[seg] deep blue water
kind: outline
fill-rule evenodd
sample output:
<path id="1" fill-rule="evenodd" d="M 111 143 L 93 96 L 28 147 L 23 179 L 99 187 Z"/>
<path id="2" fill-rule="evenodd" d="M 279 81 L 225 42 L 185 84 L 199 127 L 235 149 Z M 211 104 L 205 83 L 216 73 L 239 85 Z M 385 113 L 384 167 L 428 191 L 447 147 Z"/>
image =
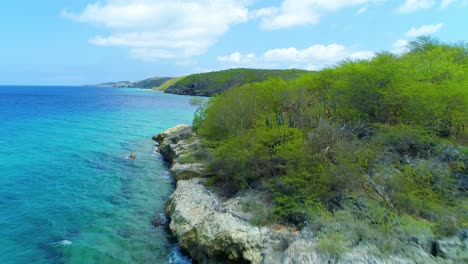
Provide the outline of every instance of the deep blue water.
<path id="1" fill-rule="evenodd" d="M 122 89 L 83 87 L 40 87 L 0 86 L 0 263 L 185 263 L 190 262 L 177 254 L 177 248 L 164 229 L 153 227 L 150 222 L 153 216 L 163 212 L 164 204 L 174 187 L 168 172 L 159 154 L 155 152 L 151 137 L 155 134 L 177 124 L 191 122 L 194 110 L 189 104 L 189 97 L 172 95 L 140 89 Z M 138 157 L 134 160 L 125 159 L 132 151 Z"/>

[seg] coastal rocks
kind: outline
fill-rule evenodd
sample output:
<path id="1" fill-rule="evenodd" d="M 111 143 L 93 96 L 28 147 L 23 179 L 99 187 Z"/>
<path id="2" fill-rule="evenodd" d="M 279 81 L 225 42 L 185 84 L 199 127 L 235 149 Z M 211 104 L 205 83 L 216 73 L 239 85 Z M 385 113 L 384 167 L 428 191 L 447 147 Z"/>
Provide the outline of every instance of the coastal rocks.
<path id="1" fill-rule="evenodd" d="M 373 246 L 364 244 L 356 247 L 347 252 L 343 252 L 339 257 L 335 257 L 319 250 L 317 238 L 309 237 L 305 238 L 299 238 L 289 245 L 289 246 L 284 252 L 280 261 L 276 261 L 273 259 L 264 261 L 264 263 L 271 263 L 294 264 L 298 263 L 303 264 L 335 263 L 338 264 L 351 264 L 355 263 L 370 264 L 408 264 L 417 263 L 436 264 L 437 262 L 423 251 L 419 250 L 414 254 L 412 259 L 410 259 L 393 255 L 383 257 L 375 254 L 378 250 Z"/>
<path id="2" fill-rule="evenodd" d="M 447 258 L 457 260 L 455 259 L 464 260 L 468 260 L 468 240 L 466 234 L 468 231 L 466 228 L 460 232 L 459 236 L 452 237 L 434 241 L 431 253 L 436 256 L 443 258 Z"/>
<path id="3" fill-rule="evenodd" d="M 193 132 L 190 125 L 185 124 L 181 124 L 176 126 L 172 128 L 170 128 L 161 133 L 160 133 L 152 138 L 154 140 L 161 144 L 166 140 L 166 141 L 170 141 L 172 143 L 176 143 L 182 139 L 186 139 L 192 136 Z"/>
<path id="4" fill-rule="evenodd" d="M 189 150 L 191 145 L 196 142 L 187 142 L 185 143 L 180 141 L 190 138 L 194 135 L 190 125 L 176 125 L 178 126 L 169 129 L 153 137 L 152 139 L 158 142 L 159 146 L 158 150 L 165 159 L 172 165 L 177 158 L 183 153 Z"/>
<path id="5" fill-rule="evenodd" d="M 352 249 L 348 252 L 344 252 L 338 257 L 331 256 L 319 249 L 318 240 L 311 231 L 305 228 L 300 232 L 283 227 L 276 228 L 256 226 L 245 220 L 241 213 L 243 202 L 241 197 L 224 200 L 213 193 L 203 185 L 204 179 L 194 178 L 189 180 L 182 180 L 178 181 L 176 190 L 170 197 L 167 203 L 166 212 L 171 218 L 169 227 L 173 234 L 177 237 L 181 247 L 189 253 L 191 257 L 200 263 L 223 263 L 284 264 L 308 264 L 331 263 L 349 264 L 354 263 L 374 264 L 381 263 L 438 263 L 423 250 L 415 250 L 412 259 L 395 255 L 382 257 L 374 254 L 378 250 L 370 245 L 363 244 Z"/>
<path id="6" fill-rule="evenodd" d="M 167 225 L 168 224 L 168 220 L 166 216 L 162 213 L 157 215 L 152 218 L 151 223 L 154 227 L 162 227 Z"/>
<path id="7" fill-rule="evenodd" d="M 203 164 L 186 162 L 188 154 L 199 147 L 200 141 L 194 136 L 190 126 L 186 125 L 180 125 L 174 128 L 169 129 L 152 138 L 160 144 L 159 151 L 164 158 L 170 162 L 172 175 L 178 180 L 176 189 L 166 204 L 166 212 L 170 219 L 169 228 L 178 239 L 181 247 L 200 263 L 226 263 L 233 262 L 262 263 L 265 255 L 272 256 L 283 251 L 290 240 L 294 238 L 295 234 L 284 230 L 277 231 L 267 227 L 258 227 L 249 223 L 246 219 L 252 217 L 244 215 L 240 208 L 245 199 L 250 196 L 246 195 L 242 198 L 232 199 L 225 201 L 209 190 L 202 184 L 205 168 Z M 254 195 L 251 199 L 255 199 Z"/>
<path id="8" fill-rule="evenodd" d="M 198 163 L 174 163 L 170 170 L 172 175 L 177 181 L 190 179 L 196 177 L 200 177 L 204 176 L 205 168 L 206 167 L 202 164 Z"/>
<path id="9" fill-rule="evenodd" d="M 170 229 L 179 240 L 180 245 L 195 259 L 201 263 L 262 263 L 265 255 L 272 255 L 276 251 L 281 252 L 288 243 L 295 235 L 288 232 L 277 232 L 269 228 L 254 226 L 230 213 L 222 211 L 223 204 L 218 197 L 203 186 L 201 179 L 196 178 L 187 181 L 183 180 L 178 181 L 176 190 L 168 200 L 167 214 L 171 217 Z"/>
<path id="10" fill-rule="evenodd" d="M 164 158 L 166 160 L 171 164 L 170 170 L 173 177 L 177 180 L 186 180 L 195 177 L 203 177 L 205 172 L 205 167 L 203 164 L 195 162 L 182 162 L 183 158 L 187 159 L 187 153 L 192 152 L 199 147 L 200 143 L 199 139 L 195 137 L 190 125 L 180 125 L 169 129 L 153 137 L 153 140 L 157 141 L 160 144 L 158 150 Z"/>
<path id="11" fill-rule="evenodd" d="M 271 197 L 261 191 L 247 190 L 229 199 L 221 196 L 206 186 L 206 170 L 203 164 L 196 162 L 194 153 L 203 149 L 199 140 L 188 125 L 180 125 L 157 135 L 152 138 L 160 143 L 159 150 L 163 157 L 170 162 L 172 175 L 177 179 L 177 186 L 175 191 L 170 197 L 166 204 L 165 210 L 169 219 L 169 229 L 178 240 L 181 247 L 196 261 L 201 264 L 222 263 L 287 264 L 344 263 L 364 263 L 368 264 L 391 263 L 459 263 L 467 258 L 466 232 L 451 240 L 441 240 L 434 243 L 419 243 L 408 247 L 406 256 L 392 255 L 382 256 L 376 247 L 372 245 L 361 243 L 343 252 L 339 252 L 339 257 L 331 256 L 329 252 L 323 250 L 319 240 L 310 230 L 304 228 L 300 231 L 282 226 L 257 226 L 252 224 L 269 214 L 262 215 L 262 212 L 269 212 Z M 154 225 L 159 226 L 162 222 L 160 218 L 155 218 Z M 244 210 L 249 207 L 255 210 Z"/>

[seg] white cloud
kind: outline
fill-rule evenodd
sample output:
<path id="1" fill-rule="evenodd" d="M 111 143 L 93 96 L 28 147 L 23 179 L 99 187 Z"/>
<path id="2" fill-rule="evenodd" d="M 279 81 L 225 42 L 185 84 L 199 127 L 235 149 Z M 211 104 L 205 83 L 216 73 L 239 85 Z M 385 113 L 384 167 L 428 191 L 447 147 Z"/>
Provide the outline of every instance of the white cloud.
<path id="1" fill-rule="evenodd" d="M 265 52 L 260 56 L 251 53 L 244 55 L 238 52 L 235 52 L 229 55 L 218 57 L 218 61 L 229 64 L 230 66 L 243 67 L 284 68 L 288 68 L 319 69 L 323 67 L 332 65 L 346 58 L 355 59 L 370 59 L 376 54 L 371 51 L 367 51 L 363 50 L 359 51 L 337 44 L 332 44 L 328 45 L 314 45 L 304 49 L 298 49 L 294 47 L 271 49 Z"/>
<path id="2" fill-rule="evenodd" d="M 433 0 L 405 0 L 405 1 L 397 10 L 398 12 L 403 13 L 411 13 L 419 10 L 431 8 L 435 3 L 435 1 Z"/>
<path id="3" fill-rule="evenodd" d="M 457 0 L 442 0 L 440 6 L 442 7 L 440 8 L 445 8 L 456 1 Z"/>
<path id="4" fill-rule="evenodd" d="M 336 44 L 329 45 L 316 45 L 300 50 L 293 48 L 273 49 L 268 51 L 264 53 L 264 59 L 271 61 L 294 61 L 303 62 L 316 60 L 323 61 L 332 61 L 341 58 L 345 50 L 344 46 Z"/>
<path id="5" fill-rule="evenodd" d="M 106 36 L 96 36 L 90 39 L 90 43 L 101 46 L 118 46 L 130 48 L 130 57 L 148 60 L 185 58 L 201 54 L 216 42 L 218 38 L 226 32 L 234 25 L 248 21 L 248 10 L 246 6 L 247 1 L 225 0 L 194 0 L 190 1 L 174 0 L 106 0 L 108 1 L 90 4 L 82 11 L 78 13 L 63 11 L 62 15 L 79 22 L 101 26 L 112 32 Z"/>
<path id="6" fill-rule="evenodd" d="M 362 6 L 364 7 L 359 8 L 357 12 L 355 13 L 358 15 L 362 14 L 366 12 L 368 8 L 367 6 Z"/>
<path id="7" fill-rule="evenodd" d="M 400 48 L 404 47 L 408 45 L 408 41 L 407 40 L 403 40 L 401 39 L 396 41 L 395 41 L 392 46 L 394 47 L 392 48 Z"/>
<path id="8" fill-rule="evenodd" d="M 397 10 L 398 12 L 403 13 L 411 13 L 419 10 L 426 9 L 433 7 L 436 3 L 436 1 L 434 0 L 405 0 L 405 1 Z M 458 1 L 456 0 L 441 0 L 440 3 L 440 8 L 445 8 L 454 3 Z M 466 0 L 465 0 L 461 3 L 466 2 Z"/>
<path id="9" fill-rule="evenodd" d="M 407 46 L 409 42 L 406 40 L 401 39 L 399 40 L 398 40 L 393 43 L 391 52 L 397 54 L 401 54 L 407 51 Z"/>
<path id="10" fill-rule="evenodd" d="M 256 54 L 251 53 L 244 55 L 239 52 L 235 52 L 229 55 L 223 56 L 221 56 L 216 59 L 221 62 L 240 63 L 248 63 L 254 60 L 256 56 L 254 55 Z"/>
<path id="11" fill-rule="evenodd" d="M 250 15 L 250 18 L 256 18 L 268 16 L 272 16 L 276 14 L 279 10 L 278 8 L 274 7 L 269 7 L 267 8 L 263 8 L 251 11 L 249 15 Z"/>
<path id="12" fill-rule="evenodd" d="M 428 35 L 433 34 L 437 32 L 443 27 L 443 23 L 437 23 L 439 24 L 426 25 L 416 28 L 417 27 L 412 27 L 407 33 L 406 31 L 406 36 L 411 37 L 415 37 L 423 35 Z"/>
<path id="13" fill-rule="evenodd" d="M 354 52 L 349 55 L 348 57 L 352 59 L 361 60 L 367 60 L 373 58 L 375 56 L 375 52 L 369 51 L 357 51 L 359 52 Z"/>
<path id="14" fill-rule="evenodd" d="M 259 10 L 257 13 L 257 17 L 261 17 L 260 24 L 261 28 L 270 30 L 286 28 L 299 25 L 316 24 L 319 22 L 322 15 L 329 12 L 334 11 L 348 7 L 357 6 L 377 1 L 375 0 L 284 0 L 280 7 L 273 7 Z"/>

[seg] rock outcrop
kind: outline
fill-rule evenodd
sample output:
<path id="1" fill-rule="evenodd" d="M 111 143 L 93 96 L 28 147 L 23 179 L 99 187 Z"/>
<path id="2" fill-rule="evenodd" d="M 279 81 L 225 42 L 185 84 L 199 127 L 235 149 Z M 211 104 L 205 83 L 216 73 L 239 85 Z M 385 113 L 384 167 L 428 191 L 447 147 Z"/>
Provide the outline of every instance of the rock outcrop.
<path id="1" fill-rule="evenodd" d="M 200 141 L 195 136 L 190 125 L 179 125 L 169 129 L 153 137 L 152 139 L 158 142 L 159 146 L 158 150 L 166 161 L 170 163 L 170 170 L 173 177 L 177 180 L 189 179 L 195 177 L 202 177 L 205 170 L 205 165 L 196 162 L 186 163 L 179 160 L 188 155 L 200 145 Z"/>
<path id="2" fill-rule="evenodd" d="M 366 263 L 370 264 L 383 263 L 439 263 L 424 251 L 418 249 L 412 259 L 396 256 L 390 256 L 382 257 L 372 253 L 378 250 L 370 245 L 362 245 L 342 254 L 339 259 L 318 250 L 318 242 L 311 231 L 305 228 L 299 232 L 285 228 L 258 227 L 251 224 L 236 213 L 242 210 L 242 204 L 233 207 L 232 199 L 225 200 L 208 190 L 203 184 L 203 179 L 194 178 L 190 180 L 178 181 L 176 190 L 173 195 L 169 198 L 166 209 L 171 219 L 169 227 L 173 234 L 177 237 L 182 248 L 186 250 L 194 259 L 201 263 L 280 263 L 285 264 L 306 263 Z"/>
<path id="3" fill-rule="evenodd" d="M 176 159 L 180 157 L 182 154 L 187 152 L 190 148 L 190 143 L 183 141 L 195 135 L 192 130 L 190 125 L 177 125 L 176 127 L 170 128 L 163 132 L 151 138 L 160 144 L 158 150 L 165 159 L 172 165 Z"/>
<path id="4" fill-rule="evenodd" d="M 167 203 L 166 212 L 170 219 L 169 228 L 178 239 L 181 246 L 186 251 L 196 260 L 201 263 L 243 263 L 263 263 L 266 254 L 272 256 L 276 252 L 282 252 L 284 248 L 297 234 L 293 232 L 272 229 L 267 227 L 258 227 L 249 223 L 241 209 L 242 201 L 239 197 L 231 199 L 222 199 L 203 185 L 205 168 L 202 163 L 182 163 L 183 158 L 199 146 L 200 142 L 194 135 L 189 125 L 179 125 L 153 137 L 153 139 L 160 144 L 158 150 L 166 160 L 170 163 L 172 175 L 177 179 L 177 189 L 170 197 Z"/>
<path id="5" fill-rule="evenodd" d="M 375 247 L 363 243 L 347 252 L 341 252 L 339 259 L 319 250 L 318 241 L 312 232 L 305 227 L 300 231 L 281 226 L 269 227 L 261 227 L 251 224 L 252 215 L 245 212 L 243 208 L 248 202 L 261 200 L 259 194 L 254 191 L 247 191 L 235 197 L 228 199 L 221 196 L 204 185 L 205 168 L 202 163 L 196 163 L 182 162 L 190 153 L 200 147 L 200 143 L 188 125 L 179 125 L 153 137 L 160 144 L 159 151 L 170 164 L 172 174 L 177 180 L 177 186 L 175 191 L 170 197 L 166 205 L 166 212 L 170 220 L 169 228 L 177 238 L 182 248 L 199 263 L 281 263 L 285 264 L 306 263 L 444 263 L 458 263 L 445 256 L 451 254 L 462 254 L 457 259 L 466 260 L 467 245 L 466 234 L 454 239 L 434 242 L 433 250 L 442 258 L 436 258 L 429 252 L 416 245 L 411 248 L 411 257 L 394 256 L 379 256 Z"/>
<path id="6" fill-rule="evenodd" d="M 167 212 L 171 219 L 170 228 L 173 233 L 179 240 L 180 245 L 189 252 L 192 257 L 201 263 L 218 263 L 235 262 L 262 263 L 265 254 L 273 250 L 281 251 L 285 241 L 291 240 L 294 235 L 288 232 L 280 233 L 266 227 L 256 227 L 230 213 L 223 210 L 224 204 L 212 193 L 201 184 L 201 179 L 195 178 L 188 181 L 184 180 L 178 182 L 176 192 L 169 198 Z"/>

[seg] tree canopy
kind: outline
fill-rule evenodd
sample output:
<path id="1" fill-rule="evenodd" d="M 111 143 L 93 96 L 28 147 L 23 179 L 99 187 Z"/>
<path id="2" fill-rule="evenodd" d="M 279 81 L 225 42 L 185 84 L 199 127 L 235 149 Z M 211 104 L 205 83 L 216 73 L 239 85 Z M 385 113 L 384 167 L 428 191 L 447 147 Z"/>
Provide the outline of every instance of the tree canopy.
<path id="1" fill-rule="evenodd" d="M 352 218 L 386 230 L 405 233 L 401 223 L 405 221 L 426 226 L 436 235 L 448 235 L 467 225 L 467 199 L 466 184 L 468 175 L 467 134 L 465 127 L 468 121 L 468 47 L 465 43 L 447 44 L 422 36 L 408 45 L 408 52 L 399 55 L 386 52 L 380 53 L 370 60 L 346 60 L 331 68 L 306 74 L 295 80 L 274 78 L 232 89 L 212 98 L 200 108 L 194 121 L 194 127 L 205 142 L 211 155 L 207 161 L 216 181 L 227 194 L 246 188 L 255 188 L 271 193 L 274 201 L 273 218 L 281 222 L 302 226 L 327 213 L 348 212 Z"/>

